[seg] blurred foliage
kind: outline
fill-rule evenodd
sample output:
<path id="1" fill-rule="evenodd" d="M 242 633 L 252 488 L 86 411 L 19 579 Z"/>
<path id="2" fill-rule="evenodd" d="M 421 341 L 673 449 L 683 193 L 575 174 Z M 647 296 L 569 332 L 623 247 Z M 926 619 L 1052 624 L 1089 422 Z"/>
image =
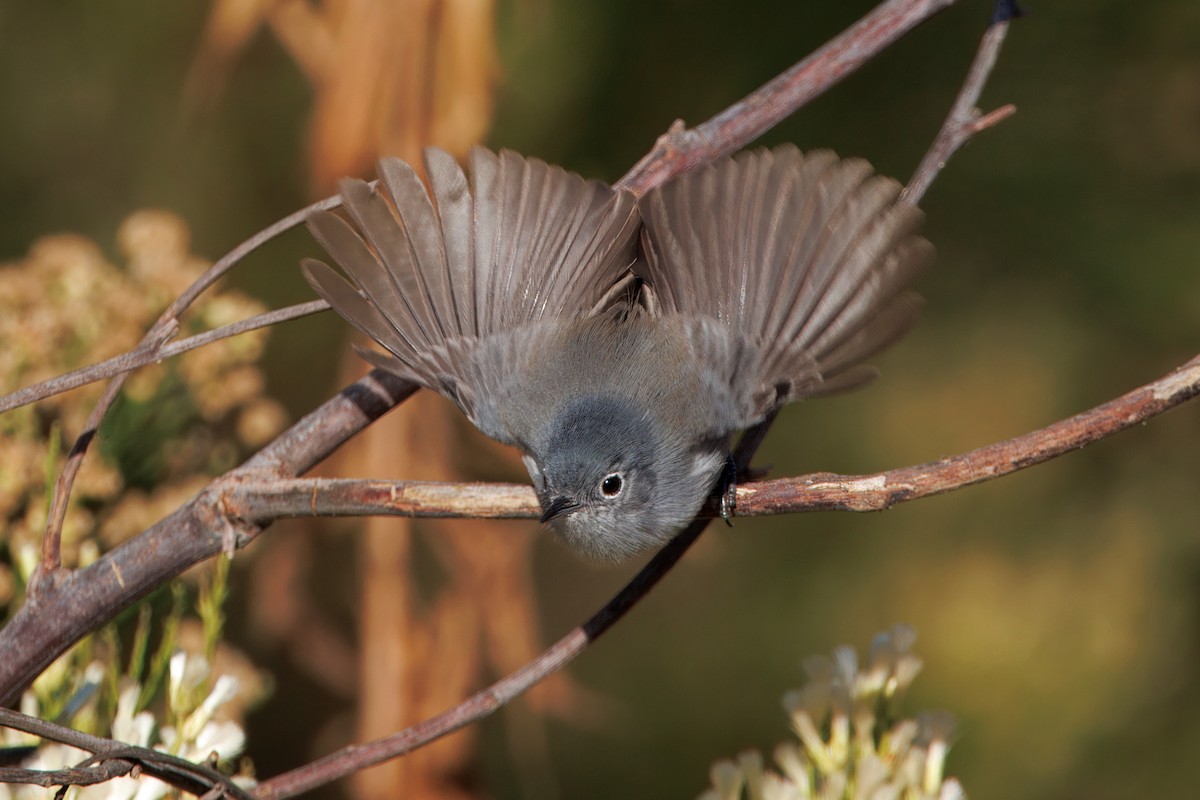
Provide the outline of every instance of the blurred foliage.
<path id="1" fill-rule="evenodd" d="M 199 594 L 177 583 L 132 611 L 79 642 L 42 673 L 21 699 L 21 711 L 138 746 L 154 746 L 201 761 L 214 751 L 229 765 L 245 746 L 241 721 L 248 707 L 266 693 L 264 679 L 238 650 L 222 642 L 224 601 L 228 592 L 228 561 L 221 559 L 194 572 Z M 104 423 L 78 475 L 63 528 L 61 561 L 69 568 L 85 566 L 180 505 L 206 483 L 281 430 L 287 415 L 281 405 L 263 395 L 264 381 L 256 363 L 269 332 L 259 331 L 139 371 L 127 384 Z M 116 232 L 123 265 L 110 263 L 96 244 L 79 235 L 50 235 L 31 243 L 27 257 L 0 266 L 0 386 L 24 386 L 132 349 L 164 308 L 208 266 L 190 252 L 187 227 L 176 216 L 160 210 L 130 214 Z M 39 555 L 54 480 L 105 384 L 97 383 L 0 416 L 0 616 L 7 620 L 21 604 Z M 204 297 L 180 323 L 186 334 L 261 312 L 263 306 L 237 290 L 220 289 Z M 69 792 L 67 798 L 159 797 L 168 789 L 155 781 L 122 780 Z M 77 764 L 87 753 L 45 741 L 22 765 L 34 769 L 57 769 Z M 10 789 L 0 785 L 0 798 L 43 797 L 46 790 L 32 786 Z M 22 745 L 27 737 L 0 730 L 0 745 Z"/>
<path id="2" fill-rule="evenodd" d="M 135 627 L 120 634 L 115 622 L 80 642 L 43 672 L 20 700 L 21 713 L 141 748 L 151 748 L 220 769 L 245 789 L 254 785 L 250 762 L 236 760 L 246 747 L 242 720 L 249 705 L 262 699 L 265 686 L 261 676 L 236 652 L 220 643 L 221 627 L 210 615 L 199 621 L 185 617 L 186 605 L 181 584 L 175 584 L 171 606 L 156 614 L 149 603 L 140 606 Z M 0 747 L 33 750 L 20 762 L 23 768 L 44 771 L 72 769 L 93 755 L 83 750 L 7 729 L 0 729 Z M 132 776 L 86 786 L 61 787 L 55 796 L 68 800 L 157 800 L 172 791 L 169 785 L 152 778 Z M 0 800 L 41 800 L 49 790 L 33 784 L 0 784 Z M 208 598 L 224 594 L 228 560 L 222 557 L 200 589 Z M 150 651 L 151 629 L 160 631 L 156 646 Z"/>
<path id="3" fill-rule="evenodd" d="M 281 404 L 264 396 L 264 379 L 256 363 L 269 331 L 255 331 L 138 371 L 128 382 L 99 430 L 95 450 L 82 464 L 63 529 L 63 564 L 72 567 L 140 531 L 193 494 L 210 477 L 227 470 L 282 429 L 287 415 Z M 17 388 L 132 350 L 164 308 L 207 267 L 206 263 L 190 253 L 187 227 L 176 216 L 157 210 L 132 214 L 117 230 L 124 267 L 109 262 L 96 244 L 78 235 L 47 236 L 32 243 L 27 258 L 0 266 L 0 386 Z M 0 607 L 8 614 L 40 546 L 53 481 L 105 386 L 101 381 L 0 417 L 0 521 L 4 526 L 0 565 Z M 263 305 L 234 289 L 207 294 L 180 323 L 185 334 L 214 327 L 260 312 Z"/>
<path id="4" fill-rule="evenodd" d="M 1187 764 L 1200 738 L 1200 683 L 1192 666 L 1200 652 L 1199 414 L 1194 404 L 1115 439 L 1003 480 L 870 516 L 830 515 L 742 521 L 731 531 L 714 528 L 664 585 L 572 669 L 597 694 L 579 724 L 553 723 L 550 762 L 563 797 L 695 797 L 714 759 L 774 741 L 775 703 L 801 656 L 906 620 L 921 632 L 927 673 L 910 700 L 920 707 L 954 707 L 961 718 L 952 767 L 973 798 L 1186 796 L 1194 783 Z M 1019 113 L 956 156 L 929 194 L 927 231 L 940 253 L 923 284 L 927 318 L 908 340 L 879 361 L 884 378 L 863 392 L 786 411 L 760 459 L 778 475 L 817 470 L 864 472 L 928 460 L 1028 431 L 1152 380 L 1196 353 L 1200 335 L 1200 4 L 1189 1 L 1054 3 L 1029 1 L 1029 15 L 1015 24 L 984 99 L 985 108 L 1014 101 Z M 210 4 L 135 0 L 118 6 L 70 2 L 0 4 L 0 101 L 9 114 L 0 131 L 0 258 L 12 260 L 48 231 L 75 230 L 108 248 L 111 232 L 134 208 L 168 207 L 188 221 L 198 251 L 212 256 L 307 201 L 309 85 L 274 38 L 265 32 L 249 41 L 218 100 L 197 113 L 183 92 Z M 697 124 L 759 85 L 858 18 L 873 3 L 691 0 L 544 0 L 498 5 L 500 80 L 490 141 L 611 180 L 626 170 L 677 117 Z M 943 120 L 991 10 L 987 3 L 963 1 L 763 138 L 869 157 L 882 171 L 905 177 Z M 242 607 L 251 593 L 235 573 L 229 635 L 277 671 L 281 691 L 249 723 L 250 749 L 261 774 L 272 774 L 347 740 L 338 720 L 347 699 L 256 644 Z M 326 316 L 277 329 L 265 360 L 265 392 L 300 414 L 333 392 L 345 326 Z M 538 551 L 539 600 L 552 638 L 596 608 L 628 572 L 583 565 L 546 541 Z M 230 282 L 271 306 L 309 298 L 295 264 L 316 247 L 297 233 L 239 267 Z M 506 713 L 483 728 L 488 745 L 477 774 L 463 777 L 500 797 L 521 797 L 525 767 L 512 762 Z M 322 550 L 317 601 L 353 627 L 355 566 L 341 537 Z M 118 464 L 153 462 L 115 451 Z"/>
<path id="5" fill-rule="evenodd" d="M 962 800 L 967 796 L 956 779 L 945 777 L 945 761 L 955 720 L 948 712 L 928 712 L 912 718 L 900 715 L 900 702 L 923 665 L 911 651 L 916 632 L 904 625 L 875 636 L 865 662 L 860 665 L 855 649 L 845 646 L 837 648 L 831 657 L 815 656 L 804 660 L 808 679 L 801 688 L 787 692 L 783 700 L 796 740 L 781 743 L 773 750 L 778 772 L 764 766 L 762 754 L 753 749 L 740 754 L 736 762 L 727 759 L 716 762 L 710 772 L 712 787 L 701 795 L 701 800 L 816 800 Z"/>

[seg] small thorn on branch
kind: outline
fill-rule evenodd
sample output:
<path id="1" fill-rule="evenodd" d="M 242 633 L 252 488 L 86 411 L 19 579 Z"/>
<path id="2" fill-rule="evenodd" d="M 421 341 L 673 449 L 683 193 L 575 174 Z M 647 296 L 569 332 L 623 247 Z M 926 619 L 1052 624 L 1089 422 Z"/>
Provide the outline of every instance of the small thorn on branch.
<path id="1" fill-rule="evenodd" d="M 989 128 L 1003 121 L 1016 113 L 1017 109 L 1015 105 L 1010 103 L 997 108 L 986 114 L 980 114 L 976 108 L 977 117 L 971 126 L 971 134 L 977 133 Z"/>

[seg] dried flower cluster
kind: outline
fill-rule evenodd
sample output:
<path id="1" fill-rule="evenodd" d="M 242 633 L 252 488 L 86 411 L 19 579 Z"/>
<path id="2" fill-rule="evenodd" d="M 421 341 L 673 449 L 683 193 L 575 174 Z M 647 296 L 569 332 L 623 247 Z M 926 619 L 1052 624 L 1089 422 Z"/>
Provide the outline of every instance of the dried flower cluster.
<path id="1" fill-rule="evenodd" d="M 63 532 L 63 564 L 72 568 L 92 563 L 102 551 L 155 523 L 250 450 L 279 433 L 286 421 L 282 406 L 263 395 L 265 379 L 256 363 L 264 347 L 266 330 L 219 342 L 135 373 L 102 427 L 78 475 Z M 84 639 L 39 676 L 20 703 L 23 713 L 62 722 L 83 731 L 198 761 L 236 758 L 245 743 L 239 719 L 263 693 L 261 676 L 239 654 L 221 642 L 228 563 L 219 559 L 213 567 L 192 573 L 199 593 L 176 586 L 171 607 L 143 605 L 132 633 L 113 624 Z M 165 307 L 209 266 L 189 251 L 186 225 L 169 213 L 149 211 L 130 216 L 116 236 L 125 267 L 110 264 L 97 245 L 79 236 L 57 235 L 36 242 L 25 260 L 0 266 L 0 384 L 6 391 L 132 350 Z M 103 387 L 93 385 L 0 415 L 0 619 L 16 608 L 38 562 L 50 491 L 68 446 L 78 436 Z M 217 289 L 204 294 L 180 325 L 186 335 L 263 312 L 262 305 L 239 292 Z M 0 746 L 36 745 L 20 765 L 50 771 L 72 766 L 88 757 L 82 751 L 0 729 Z M 66 798 L 147 799 L 164 796 L 169 787 L 153 779 L 122 778 L 108 783 L 69 789 Z M 45 796 L 45 788 L 0 786 L 0 799 Z"/>
<path id="2" fill-rule="evenodd" d="M 711 770 L 712 787 L 701 796 L 701 800 L 808 800 L 959 800 L 966 797 L 958 781 L 942 776 L 954 720 L 946 713 L 926 714 L 912 720 L 896 716 L 898 702 L 921 668 L 921 661 L 910 652 L 916 632 L 903 625 L 875 637 L 866 665 L 860 669 L 855 651 L 847 646 L 836 649 L 832 657 L 812 657 L 804 663 L 810 679 L 806 685 L 785 695 L 783 702 L 798 740 L 779 744 L 774 754 L 780 773 L 765 768 L 759 752 L 745 752 L 735 761 L 719 761 Z"/>
<path id="3" fill-rule="evenodd" d="M 287 421 L 279 403 L 263 396 L 264 378 L 256 363 L 268 335 L 264 329 L 212 344 L 172 361 L 138 370 L 132 377 L 81 468 L 63 533 L 63 562 L 70 567 L 89 562 L 102 550 L 145 528 L 175 508 L 207 481 L 209 475 L 231 467 L 245 452 L 275 436 Z M 34 244 L 25 260 L 0 266 L 0 387 L 6 392 L 133 349 L 163 309 L 206 268 L 207 263 L 188 252 L 188 231 L 181 220 L 165 212 L 143 211 L 122 223 L 116 240 L 126 263 L 123 269 L 109 262 L 95 243 L 75 235 L 48 236 Z M 65 450 L 79 433 L 103 385 L 94 384 L 0 416 L 0 524 L 7 533 L 0 545 L 0 613 L 18 597 L 34 563 L 45 519 L 48 494 Z M 203 295 L 183 322 L 184 333 L 206 329 L 262 312 L 261 304 L 236 291 L 216 290 Z"/>

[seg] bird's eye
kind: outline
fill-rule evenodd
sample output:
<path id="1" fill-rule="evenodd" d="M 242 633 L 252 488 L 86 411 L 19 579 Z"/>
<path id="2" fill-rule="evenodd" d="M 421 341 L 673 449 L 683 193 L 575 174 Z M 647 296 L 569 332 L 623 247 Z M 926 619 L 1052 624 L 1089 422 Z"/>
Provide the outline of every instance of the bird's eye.
<path id="1" fill-rule="evenodd" d="M 605 476 L 601 482 L 600 487 L 601 491 L 605 497 L 614 498 L 621 493 L 624 484 L 622 474 L 613 472 Z"/>

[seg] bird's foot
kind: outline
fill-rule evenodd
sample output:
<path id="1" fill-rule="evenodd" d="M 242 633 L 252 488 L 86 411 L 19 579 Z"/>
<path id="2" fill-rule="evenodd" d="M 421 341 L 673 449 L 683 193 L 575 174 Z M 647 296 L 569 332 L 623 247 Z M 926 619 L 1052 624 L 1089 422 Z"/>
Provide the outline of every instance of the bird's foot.
<path id="1" fill-rule="evenodd" d="M 736 508 L 737 468 L 732 454 L 728 454 L 720 480 L 720 495 L 719 512 L 721 517 L 729 527 L 733 525 L 732 521 Z"/>

